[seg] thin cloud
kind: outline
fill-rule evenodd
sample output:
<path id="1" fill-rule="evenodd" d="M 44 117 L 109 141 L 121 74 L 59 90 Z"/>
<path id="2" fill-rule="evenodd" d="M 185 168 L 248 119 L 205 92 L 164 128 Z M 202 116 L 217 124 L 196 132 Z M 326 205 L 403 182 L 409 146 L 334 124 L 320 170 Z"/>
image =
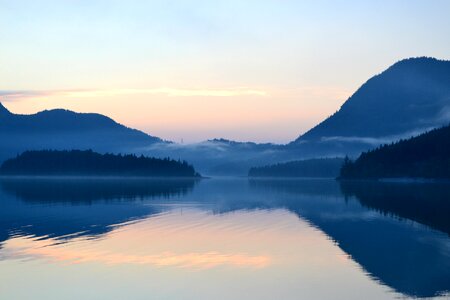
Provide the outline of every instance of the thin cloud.
<path id="1" fill-rule="evenodd" d="M 190 89 L 168 88 L 154 88 L 150 89 L 106 89 L 66 90 L 0 90 L 0 97 L 7 101 L 10 100 L 18 100 L 27 98 L 50 97 L 55 96 L 77 98 L 113 97 L 115 96 L 134 95 L 161 95 L 169 97 L 225 97 L 248 96 L 257 96 L 261 97 L 268 96 L 266 91 L 258 89 L 240 88 L 218 89 Z"/>
<path id="2" fill-rule="evenodd" d="M 44 91 L 26 90 L 0 90 L 0 97 L 4 100 L 8 101 L 11 100 L 15 100 L 25 98 L 31 98 L 47 96 L 51 95 L 52 94 L 48 91 Z"/>
<path id="3" fill-rule="evenodd" d="M 321 140 L 323 142 L 331 142 L 335 141 L 342 142 L 351 142 L 349 143 L 356 142 L 363 143 L 375 146 L 382 144 L 386 144 L 397 141 L 401 139 L 407 139 L 412 137 L 417 136 L 423 133 L 431 130 L 435 128 L 435 125 L 430 127 L 420 128 L 415 130 L 409 131 L 402 134 L 386 136 L 382 137 L 371 137 L 349 136 L 342 136 L 322 137 Z"/>

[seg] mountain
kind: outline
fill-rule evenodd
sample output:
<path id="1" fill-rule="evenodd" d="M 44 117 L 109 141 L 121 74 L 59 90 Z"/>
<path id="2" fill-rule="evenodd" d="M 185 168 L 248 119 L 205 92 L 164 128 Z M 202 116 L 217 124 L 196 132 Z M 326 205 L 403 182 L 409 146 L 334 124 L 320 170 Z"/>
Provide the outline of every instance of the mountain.
<path id="1" fill-rule="evenodd" d="M 342 106 L 337 112 L 292 142 L 289 146 L 300 146 L 304 149 L 312 151 L 316 148 L 320 153 L 347 154 L 355 155 L 359 152 L 380 144 L 419 134 L 427 130 L 447 124 L 450 120 L 450 61 L 439 60 L 432 58 L 422 57 L 406 59 L 398 62 L 380 74 L 373 77 L 360 87 Z"/>
<path id="2" fill-rule="evenodd" d="M 245 169 L 298 160 L 341 157 L 348 155 L 355 158 L 363 152 L 383 144 L 414 136 L 424 132 L 447 124 L 450 120 L 450 61 L 440 60 L 433 58 L 421 57 L 402 60 L 396 63 L 383 72 L 371 78 L 358 89 L 342 106 L 337 112 L 287 145 L 239 143 L 222 140 L 210 140 L 205 147 L 192 147 L 188 150 L 179 150 L 180 157 L 198 165 L 208 174 L 233 174 L 246 175 Z M 202 162 L 195 162 L 200 157 Z"/>
<path id="3" fill-rule="evenodd" d="M 433 58 L 421 57 L 401 60 L 366 82 L 347 100 L 337 112 L 287 145 L 240 143 L 219 139 L 209 141 L 193 147 L 186 146 L 190 149 L 177 150 L 181 157 L 193 163 L 208 174 L 234 174 L 243 175 L 252 167 L 258 167 L 298 160 L 341 157 L 348 155 L 356 158 L 363 152 L 383 144 L 397 141 L 403 138 L 408 138 L 447 124 L 450 120 L 450 61 L 440 60 Z M 175 152 L 172 156 L 177 157 Z"/>
<path id="4" fill-rule="evenodd" d="M 382 146 L 374 150 L 362 153 L 360 157 L 355 161 L 347 160 L 341 170 L 340 179 L 395 178 L 401 178 L 405 177 L 414 178 L 443 178 L 450 179 L 450 125 L 419 135 L 419 136 L 406 140 L 402 140 L 396 143 Z"/>
<path id="5" fill-rule="evenodd" d="M 168 156 L 177 159 L 186 160 L 193 164 L 199 172 L 208 175 L 247 175 L 250 168 L 271 164 L 305 159 L 342 157 L 346 155 L 357 157 L 363 152 L 383 144 L 414 136 L 428 130 L 445 125 L 450 121 L 450 62 L 431 58 L 422 57 L 402 60 L 366 82 L 347 100 L 337 112 L 292 142 L 286 145 L 262 144 L 247 142 L 235 142 L 223 139 L 216 139 L 189 145 L 168 143 L 139 131 L 125 127 L 104 116 L 96 114 L 80 114 L 64 110 L 43 111 L 34 115 L 20 115 L 12 114 L 0 104 L 0 161 L 27 150 L 52 149 L 91 149 L 98 152 L 111 152 L 134 153 L 163 158 Z"/>
<path id="6" fill-rule="evenodd" d="M 4 107 L 2 103 L 0 103 L 0 116 L 8 116 L 12 114 Z"/>
<path id="7" fill-rule="evenodd" d="M 337 177 L 344 161 L 344 158 L 321 158 L 315 159 L 293 161 L 258 167 L 250 168 L 248 175 L 250 177 L 282 177 L 286 178 L 288 177 L 331 178 Z"/>
<path id="8" fill-rule="evenodd" d="M 446 125 L 450 120 L 450 61 L 439 60 L 432 58 L 422 57 L 405 59 L 396 63 L 380 74 L 373 77 L 361 86 L 342 106 L 337 112 L 289 144 L 285 145 L 242 143 L 221 139 L 216 139 L 193 145 L 182 145 L 174 144 L 164 145 L 156 144 L 147 148 L 146 154 L 154 156 L 170 155 L 172 157 L 184 159 L 194 164 L 202 173 L 212 175 L 247 175 L 249 168 L 306 159 L 342 157 L 348 155 L 355 158 L 363 152 L 383 144 L 414 136 L 431 129 Z"/>
<path id="9" fill-rule="evenodd" d="M 71 111 L 59 109 L 51 110 L 47 110 L 31 115 L 24 115 L 14 114 L 10 112 L 0 103 L 0 139 L 1 143 L 0 152 L 0 162 L 26 150 L 55 149 L 91 149 L 101 152 L 132 152 L 136 149 L 146 147 L 155 143 L 164 142 L 160 139 L 146 134 L 140 131 L 126 127 L 103 115 L 91 113 L 76 113 Z"/>
<path id="10" fill-rule="evenodd" d="M 187 163 L 166 158 L 160 159 L 150 157 L 138 156 L 131 154 L 126 155 L 100 154 L 89 150 L 83 151 L 77 150 L 65 151 L 44 150 L 40 151 L 27 151 L 14 158 L 6 160 L 0 167 L 0 174 L 9 175 L 64 175 L 115 176 L 133 176 L 156 177 L 201 177 L 195 171 L 193 167 Z"/>

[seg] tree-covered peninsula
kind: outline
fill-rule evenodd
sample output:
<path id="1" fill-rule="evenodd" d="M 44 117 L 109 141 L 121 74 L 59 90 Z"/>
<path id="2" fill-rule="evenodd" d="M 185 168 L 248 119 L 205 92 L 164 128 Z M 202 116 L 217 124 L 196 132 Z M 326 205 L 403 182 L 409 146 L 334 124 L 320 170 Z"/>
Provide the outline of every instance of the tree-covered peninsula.
<path id="1" fill-rule="evenodd" d="M 157 177 L 199 177 L 193 166 L 184 161 L 179 161 L 168 158 L 161 159 L 152 157 L 138 156 L 131 154 L 124 155 L 118 154 L 101 154 L 88 150 L 84 151 L 78 150 L 65 151 L 47 150 L 41 151 L 26 151 L 14 158 L 5 161 L 0 168 L 0 174 L 5 175 L 22 175 L 77 176 L 134 176 Z"/>

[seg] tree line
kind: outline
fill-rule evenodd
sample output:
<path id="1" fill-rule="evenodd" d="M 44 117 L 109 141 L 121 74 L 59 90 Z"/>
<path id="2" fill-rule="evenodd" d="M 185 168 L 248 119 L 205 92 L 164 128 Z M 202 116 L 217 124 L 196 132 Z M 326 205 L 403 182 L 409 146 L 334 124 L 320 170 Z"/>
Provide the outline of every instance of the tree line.
<path id="1" fill-rule="evenodd" d="M 387 144 L 381 146 L 373 150 L 363 153 L 354 161 L 346 158 L 343 166 L 340 172 L 340 179 L 366 179 L 389 178 L 403 178 L 401 177 L 439 179 L 450 178 L 450 126 L 445 126 L 406 140 L 401 140 L 395 143 Z"/>
<path id="2" fill-rule="evenodd" d="M 14 158 L 5 161 L 0 168 L 0 173 L 6 175 L 104 175 L 127 176 L 152 176 L 163 177 L 167 176 L 184 177 L 196 177 L 200 176 L 195 170 L 193 166 L 184 161 L 167 158 L 162 159 L 131 154 L 102 154 L 94 152 L 91 150 L 74 150 L 68 151 L 46 150 L 39 151 L 26 151 Z"/>
<path id="3" fill-rule="evenodd" d="M 259 167 L 254 167 L 249 170 L 248 177 L 327 177 L 334 178 L 339 175 L 339 171 L 343 163 L 343 158 L 320 158 L 318 159 L 311 159 L 281 163 Z"/>

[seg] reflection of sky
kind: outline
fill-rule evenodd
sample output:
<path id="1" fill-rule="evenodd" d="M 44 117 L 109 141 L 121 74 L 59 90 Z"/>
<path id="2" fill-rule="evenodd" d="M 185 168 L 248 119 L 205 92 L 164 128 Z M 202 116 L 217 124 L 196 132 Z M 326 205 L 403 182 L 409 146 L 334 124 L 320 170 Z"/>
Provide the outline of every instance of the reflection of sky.
<path id="1" fill-rule="evenodd" d="M 444 0 L 414 1 L 292 1 L 238 1 L 234 0 L 204 1 L 100 1 L 0 1 L 0 95 L 13 95 L 3 99 L 14 112 L 27 113 L 49 108 L 62 107 L 80 111 L 94 111 L 109 115 L 119 121 L 167 139 L 193 141 L 219 136 L 243 140 L 288 141 L 336 110 L 343 101 L 365 80 L 402 58 L 426 55 L 449 60 L 450 3 Z"/>
<path id="2" fill-rule="evenodd" d="M 407 219 L 401 220 L 395 215 L 381 213 L 366 207 L 356 197 L 344 198 L 337 182 L 330 180 L 248 181 L 244 179 L 223 179 L 202 180 L 185 194 L 174 193 L 166 197 L 150 188 L 147 181 L 124 181 L 123 192 L 129 199 L 122 198 L 116 181 L 96 183 L 98 189 L 89 193 L 79 191 L 93 186 L 80 181 L 54 182 L 63 187 L 56 196 L 48 187 L 37 192 L 25 181 L 20 184 L 2 186 L 0 220 L 0 298 L 22 300 L 31 298 L 68 299 L 146 299 L 150 298 L 225 299 L 360 299 L 362 290 L 366 299 L 382 299 L 399 297 L 399 293 L 424 297 L 445 291 L 448 286 L 448 236 Z M 384 196 L 389 199 L 393 196 L 386 190 Z M 88 195 L 90 201 L 80 196 L 74 195 Z M 181 185 L 173 183 L 175 191 Z"/>
<path id="3" fill-rule="evenodd" d="M 84 282 L 94 274 L 111 274 L 104 278 L 100 277 L 95 279 L 98 286 L 93 291 L 94 295 L 107 294 L 121 287 L 136 284 L 139 288 L 128 291 L 132 300 L 135 296 L 150 295 L 159 296 L 163 295 L 184 296 L 188 298 L 207 299 L 211 290 L 225 298 L 233 299 L 253 297 L 271 299 L 278 294 L 282 294 L 284 299 L 303 297 L 335 298 L 358 299 L 350 286 L 358 286 L 368 294 L 368 299 L 379 299 L 386 296 L 385 289 L 371 280 L 335 245 L 320 232 L 312 228 L 293 214 L 285 210 L 269 210 L 241 211 L 219 215 L 214 215 L 198 209 L 178 206 L 165 213 L 118 227 L 99 239 L 75 238 L 64 244 L 59 244 L 51 239 L 42 239 L 24 236 L 11 238 L 3 245 L 0 278 L 4 288 L 1 293 L 14 293 L 14 282 L 23 266 L 28 268 L 22 280 L 30 279 L 30 285 L 45 285 L 56 276 L 76 280 L 77 284 L 86 287 Z M 69 282 L 65 282 L 50 292 L 41 292 L 37 295 L 58 295 Z M 112 280 L 105 291 L 105 279 Z M 114 282 L 117 273 L 125 274 Z M 235 285 L 236 289 L 226 288 L 231 284 Z M 173 289 L 172 293 L 167 290 L 169 284 Z M 147 285 L 149 277 L 153 283 Z M 240 293 L 245 288 L 245 295 Z"/>

